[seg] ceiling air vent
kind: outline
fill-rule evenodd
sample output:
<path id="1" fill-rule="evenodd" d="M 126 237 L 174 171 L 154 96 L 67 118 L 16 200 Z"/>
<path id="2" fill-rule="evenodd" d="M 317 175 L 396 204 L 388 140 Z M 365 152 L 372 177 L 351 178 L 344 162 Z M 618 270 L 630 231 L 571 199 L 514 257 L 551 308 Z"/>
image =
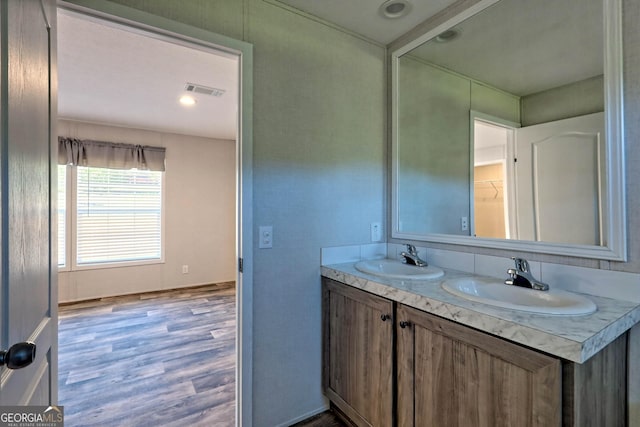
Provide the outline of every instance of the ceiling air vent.
<path id="1" fill-rule="evenodd" d="M 186 83 L 185 88 L 186 91 L 210 96 L 221 97 L 225 92 L 225 90 L 191 83 Z"/>

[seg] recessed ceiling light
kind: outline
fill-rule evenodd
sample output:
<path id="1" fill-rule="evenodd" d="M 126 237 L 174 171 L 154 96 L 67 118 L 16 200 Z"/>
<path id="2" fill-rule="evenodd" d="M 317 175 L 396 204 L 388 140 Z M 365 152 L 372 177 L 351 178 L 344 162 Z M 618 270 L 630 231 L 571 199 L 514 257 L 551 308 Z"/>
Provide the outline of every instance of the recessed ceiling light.
<path id="1" fill-rule="evenodd" d="M 394 19 L 399 18 L 405 16 L 410 12 L 412 8 L 412 4 L 407 0 L 387 0 L 380 6 L 379 11 L 382 16 L 389 19 Z"/>
<path id="2" fill-rule="evenodd" d="M 460 36 L 460 32 L 458 30 L 454 29 L 450 29 L 448 30 L 447 30 L 435 37 L 435 41 L 440 43 L 444 43 L 452 41 Z"/>
<path id="3" fill-rule="evenodd" d="M 179 102 L 183 105 L 188 106 L 192 106 L 196 104 L 196 99 L 191 96 L 187 95 L 183 95 L 180 99 Z"/>

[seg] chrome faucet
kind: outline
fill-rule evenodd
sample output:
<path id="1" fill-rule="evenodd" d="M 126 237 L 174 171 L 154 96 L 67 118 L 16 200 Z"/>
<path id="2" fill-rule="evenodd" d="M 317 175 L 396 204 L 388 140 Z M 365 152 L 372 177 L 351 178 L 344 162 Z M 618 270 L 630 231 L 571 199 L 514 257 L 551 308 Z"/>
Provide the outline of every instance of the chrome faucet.
<path id="1" fill-rule="evenodd" d="M 422 260 L 419 256 L 417 250 L 415 246 L 410 244 L 406 244 L 407 252 L 402 251 L 400 255 L 404 258 L 403 263 L 414 265 L 420 267 L 425 267 L 428 265 L 426 261 Z"/>
<path id="2" fill-rule="evenodd" d="M 515 268 L 506 270 L 510 277 L 503 282 L 508 285 L 512 285 L 519 286 L 536 290 L 545 291 L 549 290 L 549 286 L 546 284 L 534 279 L 530 272 L 528 263 L 524 258 L 511 257 L 515 262 Z"/>

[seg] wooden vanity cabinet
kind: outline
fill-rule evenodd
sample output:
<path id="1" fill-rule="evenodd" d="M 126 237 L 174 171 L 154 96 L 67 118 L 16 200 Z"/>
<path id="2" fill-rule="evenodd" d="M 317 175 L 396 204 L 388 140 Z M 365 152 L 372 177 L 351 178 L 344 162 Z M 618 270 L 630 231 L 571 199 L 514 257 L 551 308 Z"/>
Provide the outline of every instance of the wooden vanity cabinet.
<path id="1" fill-rule="evenodd" d="M 353 422 L 360 426 L 393 426 L 393 303 L 388 300 L 328 279 L 323 279 L 323 304 L 324 308 L 323 325 L 324 342 L 323 351 L 323 387 L 328 398 Z"/>
<path id="2" fill-rule="evenodd" d="M 561 426 L 561 389 L 562 369 L 560 360 L 522 347 L 455 323 L 400 304 L 397 310 L 397 320 L 400 326 L 397 333 L 397 376 L 398 426 L 445 427 L 485 426 L 490 427 L 510 426 L 529 427 Z"/>
<path id="3" fill-rule="evenodd" d="M 357 426 L 387 427 L 515 427 L 627 427 L 627 334 L 622 335 L 584 363 L 579 364 L 557 358 L 349 286 L 323 277 L 323 384 L 326 395 L 337 408 Z"/>

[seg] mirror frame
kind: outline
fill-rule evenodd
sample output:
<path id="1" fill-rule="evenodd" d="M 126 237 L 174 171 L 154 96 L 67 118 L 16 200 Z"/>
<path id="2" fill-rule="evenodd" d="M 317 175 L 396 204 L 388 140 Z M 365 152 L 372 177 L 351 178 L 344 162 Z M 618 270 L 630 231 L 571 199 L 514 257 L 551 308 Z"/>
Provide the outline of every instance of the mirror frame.
<path id="1" fill-rule="evenodd" d="M 596 246 L 485 238 L 469 236 L 440 234 L 418 234 L 399 231 L 398 202 L 398 85 L 399 57 L 405 54 L 443 32 L 491 6 L 501 0 L 481 0 L 457 15 L 436 26 L 390 53 L 391 87 L 391 162 L 392 166 L 391 183 L 391 237 L 397 239 L 411 240 L 519 251 L 618 261 L 627 261 L 626 230 L 624 135 L 623 96 L 622 7 L 622 0 L 603 0 L 604 40 L 604 98 L 605 102 L 606 168 L 608 199 L 603 209 L 608 220 L 604 228 L 606 246 Z"/>

